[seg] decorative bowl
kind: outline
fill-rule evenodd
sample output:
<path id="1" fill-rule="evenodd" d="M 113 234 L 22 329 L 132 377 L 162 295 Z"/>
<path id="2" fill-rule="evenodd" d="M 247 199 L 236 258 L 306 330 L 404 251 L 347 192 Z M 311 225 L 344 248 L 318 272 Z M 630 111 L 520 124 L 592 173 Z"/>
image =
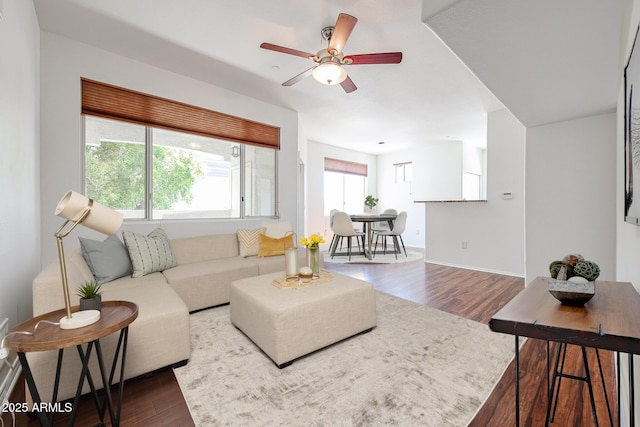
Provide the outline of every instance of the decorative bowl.
<path id="1" fill-rule="evenodd" d="M 548 284 L 548 288 L 550 293 L 563 304 L 577 306 L 581 306 L 591 300 L 595 294 L 595 281 L 582 281 L 578 282 L 569 280 L 565 281 L 553 279 L 549 279 Z"/>

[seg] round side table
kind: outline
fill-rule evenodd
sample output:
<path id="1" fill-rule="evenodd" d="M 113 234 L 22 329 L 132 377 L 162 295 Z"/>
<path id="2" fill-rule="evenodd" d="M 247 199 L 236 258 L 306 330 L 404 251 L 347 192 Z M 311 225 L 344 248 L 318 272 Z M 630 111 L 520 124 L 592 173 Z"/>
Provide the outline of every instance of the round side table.
<path id="1" fill-rule="evenodd" d="M 19 324 L 10 331 L 5 340 L 6 347 L 17 352 L 34 404 L 41 406 L 41 399 L 25 354 L 30 352 L 58 350 L 58 360 L 52 400 L 52 404 L 56 401 L 63 355 L 66 348 L 76 347 L 82 362 L 81 373 L 70 419 L 70 425 L 74 424 L 77 407 L 85 380 L 88 381 L 102 425 L 104 422 L 105 409 L 108 409 L 112 426 L 118 426 L 120 417 L 127 343 L 129 325 L 138 317 L 138 308 L 135 303 L 124 301 L 104 301 L 102 305 L 100 321 L 78 329 L 62 329 L 56 325 L 41 323 L 34 335 L 14 334 L 10 332 L 33 332 L 37 324 L 43 320 L 57 322 L 67 314 L 65 309 L 58 310 L 41 315 Z M 100 339 L 118 331 L 120 334 L 110 372 L 111 377 L 107 378 L 100 342 Z M 104 402 L 100 405 L 98 395 L 88 365 L 94 347 L 98 361 L 105 397 Z M 116 367 L 119 359 L 121 359 L 117 408 L 114 408 L 110 392 Z M 48 418 L 44 412 L 37 412 L 41 425 L 48 426 L 53 424 L 53 414 Z M 78 311 L 80 307 L 74 306 L 71 311 Z"/>

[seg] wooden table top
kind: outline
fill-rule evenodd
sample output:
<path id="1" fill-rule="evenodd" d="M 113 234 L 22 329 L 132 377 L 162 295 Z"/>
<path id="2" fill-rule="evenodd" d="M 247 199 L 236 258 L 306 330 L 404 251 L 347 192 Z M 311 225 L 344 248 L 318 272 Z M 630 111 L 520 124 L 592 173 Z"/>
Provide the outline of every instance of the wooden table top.
<path id="1" fill-rule="evenodd" d="M 133 322 L 138 317 L 138 306 L 134 303 L 126 301 L 103 301 L 100 320 L 93 324 L 81 328 L 64 330 L 57 325 L 41 323 L 34 335 L 16 334 L 7 335 L 5 342 L 9 349 L 19 352 L 29 352 L 55 350 L 74 346 L 96 340 L 123 329 Z M 66 316 L 66 310 L 62 309 L 38 316 L 22 323 L 13 328 L 10 332 L 19 331 L 33 332 L 35 326 L 39 321 L 44 320 L 59 322 L 61 318 Z M 80 306 L 73 306 L 72 312 L 78 311 Z"/>
<path id="2" fill-rule="evenodd" d="M 640 296 L 631 283 L 596 281 L 596 292 L 593 298 L 583 306 L 571 306 L 562 304 L 548 292 L 548 278 L 538 277 L 532 282 L 511 301 L 493 316 L 489 324 L 492 331 L 547 340 L 558 341 L 628 353 L 640 354 Z"/>

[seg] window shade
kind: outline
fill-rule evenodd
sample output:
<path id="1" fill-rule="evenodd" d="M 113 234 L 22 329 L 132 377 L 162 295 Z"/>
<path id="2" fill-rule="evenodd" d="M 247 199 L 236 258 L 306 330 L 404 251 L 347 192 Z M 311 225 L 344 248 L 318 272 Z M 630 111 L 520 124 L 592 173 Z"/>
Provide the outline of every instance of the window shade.
<path id="1" fill-rule="evenodd" d="M 280 149 L 279 128 L 214 111 L 95 81 L 81 78 L 82 98 L 82 114 L 130 122 L 148 126 L 157 127 L 243 143 L 276 149 Z"/>
<path id="2" fill-rule="evenodd" d="M 350 162 L 342 160 L 329 158 L 324 158 L 324 167 L 325 171 L 329 171 L 338 172 L 363 176 L 367 177 L 367 164 L 363 164 L 354 162 Z"/>

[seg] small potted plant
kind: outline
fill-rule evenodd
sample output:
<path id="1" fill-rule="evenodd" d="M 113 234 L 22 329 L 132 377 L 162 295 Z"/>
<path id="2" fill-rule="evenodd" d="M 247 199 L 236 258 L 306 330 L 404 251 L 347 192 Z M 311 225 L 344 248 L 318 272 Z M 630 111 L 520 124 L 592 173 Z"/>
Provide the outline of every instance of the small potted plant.
<path id="1" fill-rule="evenodd" d="M 101 295 L 100 291 L 101 285 L 95 283 L 97 282 L 90 281 L 79 287 L 76 294 L 80 297 L 80 310 L 101 310 Z"/>
<path id="2" fill-rule="evenodd" d="M 369 209 L 369 213 L 373 213 L 373 209 L 377 204 L 379 200 L 378 198 L 375 198 L 371 195 L 367 195 L 364 202 L 365 204 Z"/>

